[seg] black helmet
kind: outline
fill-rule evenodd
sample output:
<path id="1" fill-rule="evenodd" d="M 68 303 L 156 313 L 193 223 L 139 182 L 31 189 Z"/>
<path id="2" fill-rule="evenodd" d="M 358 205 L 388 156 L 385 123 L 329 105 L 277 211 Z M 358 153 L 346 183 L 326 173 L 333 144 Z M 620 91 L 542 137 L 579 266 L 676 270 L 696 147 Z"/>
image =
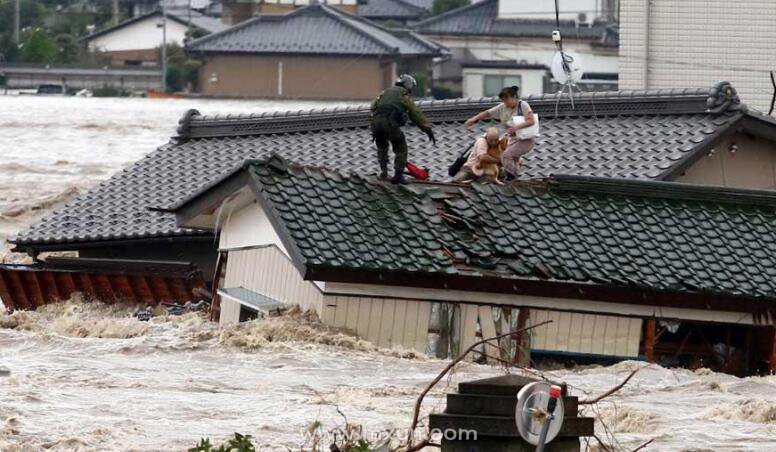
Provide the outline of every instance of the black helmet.
<path id="1" fill-rule="evenodd" d="M 400 86 L 406 89 L 411 92 L 417 85 L 417 83 L 414 77 L 408 74 L 403 74 L 399 76 L 395 83 L 396 86 Z"/>

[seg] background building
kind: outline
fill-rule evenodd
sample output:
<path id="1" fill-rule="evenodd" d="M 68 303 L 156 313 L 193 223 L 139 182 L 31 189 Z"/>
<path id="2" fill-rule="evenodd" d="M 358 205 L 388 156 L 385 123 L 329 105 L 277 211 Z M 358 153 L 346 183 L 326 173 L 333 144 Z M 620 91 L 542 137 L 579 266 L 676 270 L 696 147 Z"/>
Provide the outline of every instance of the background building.
<path id="1" fill-rule="evenodd" d="M 206 95 L 234 97 L 363 100 L 370 99 L 383 89 L 393 84 L 398 73 L 412 73 L 421 82 L 418 94 L 425 93 L 430 76 L 432 60 L 445 54 L 444 48 L 409 31 L 390 30 L 358 17 L 324 5 L 310 5 L 282 15 L 276 14 L 261 15 L 221 32 L 194 41 L 187 49 L 193 55 L 205 60 L 200 73 L 200 92 Z"/>
<path id="2" fill-rule="evenodd" d="M 538 65 L 549 66 L 557 49 L 550 35 L 557 27 L 554 18 L 554 3 L 550 10 L 543 2 L 517 2 L 513 0 L 484 0 L 470 6 L 453 10 L 418 23 L 414 28 L 419 33 L 445 46 L 450 50 L 451 58 L 435 67 L 434 76 L 436 86 L 443 86 L 451 91 L 447 94 L 469 96 L 492 95 L 491 81 L 500 76 L 507 80 L 526 80 L 527 84 L 523 94 L 541 94 L 551 88 L 551 77 L 547 70 L 541 82 L 536 80 Z M 581 86 L 585 90 L 611 90 L 618 71 L 618 34 L 616 23 L 610 22 L 614 15 L 605 9 L 594 9 L 595 1 L 576 6 L 570 5 L 565 9 L 576 11 L 576 19 L 562 18 L 560 27 L 565 50 L 576 53 L 581 58 L 585 72 L 602 77 L 598 79 L 588 77 Z M 506 8 L 511 5 L 524 3 L 532 6 L 523 8 Z M 579 12 L 582 7 L 591 9 L 590 15 Z M 484 65 L 488 71 L 482 71 Z"/>
<path id="3" fill-rule="evenodd" d="M 776 69 L 776 2 L 768 0 L 756 0 L 732 2 L 719 0 L 622 0 L 622 45 L 620 53 L 620 87 L 624 89 L 659 89 L 668 87 L 705 85 L 722 79 L 730 81 L 750 106 L 768 112 L 773 90 L 768 72 Z"/>
<path id="4" fill-rule="evenodd" d="M 405 26 L 419 21 L 427 17 L 431 14 L 431 9 L 433 4 L 433 0 L 363 0 L 358 7 L 358 15 L 365 18 L 388 25 L 400 25 Z"/>
<path id="5" fill-rule="evenodd" d="M 90 50 L 103 52 L 110 56 L 112 65 L 124 66 L 157 65 L 159 60 L 159 49 L 163 43 L 162 13 L 158 9 L 149 13 L 132 18 L 117 25 L 88 35 L 84 39 Z M 166 43 L 184 45 L 190 38 L 222 30 L 228 28 L 219 19 L 204 15 L 197 11 L 186 9 L 171 9 L 166 11 L 167 16 L 166 25 Z"/>

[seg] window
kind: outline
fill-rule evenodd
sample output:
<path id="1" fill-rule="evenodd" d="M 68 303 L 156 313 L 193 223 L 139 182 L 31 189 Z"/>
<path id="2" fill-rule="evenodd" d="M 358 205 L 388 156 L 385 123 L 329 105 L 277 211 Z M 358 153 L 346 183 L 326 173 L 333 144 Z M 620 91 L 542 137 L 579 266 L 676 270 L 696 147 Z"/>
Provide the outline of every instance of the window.
<path id="1" fill-rule="evenodd" d="M 520 75 L 509 76 L 493 75 L 485 75 L 483 78 L 483 96 L 489 97 L 490 96 L 497 96 L 503 87 L 516 85 L 521 87 L 522 79 Z"/>

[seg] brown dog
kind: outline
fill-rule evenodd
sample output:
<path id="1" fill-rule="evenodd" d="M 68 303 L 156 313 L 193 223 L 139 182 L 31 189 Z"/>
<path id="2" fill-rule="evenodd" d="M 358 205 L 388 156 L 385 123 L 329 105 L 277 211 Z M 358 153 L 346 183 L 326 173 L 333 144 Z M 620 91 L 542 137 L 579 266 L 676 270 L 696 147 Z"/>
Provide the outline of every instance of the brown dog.
<path id="1" fill-rule="evenodd" d="M 485 139 L 488 146 L 487 155 L 495 159 L 500 162 L 502 154 L 506 150 L 508 143 L 508 136 L 499 139 L 499 131 L 495 127 L 491 127 L 486 132 Z M 500 163 L 479 163 L 472 168 L 472 172 L 477 176 L 486 178 L 496 182 L 501 183 L 498 179 Z"/>

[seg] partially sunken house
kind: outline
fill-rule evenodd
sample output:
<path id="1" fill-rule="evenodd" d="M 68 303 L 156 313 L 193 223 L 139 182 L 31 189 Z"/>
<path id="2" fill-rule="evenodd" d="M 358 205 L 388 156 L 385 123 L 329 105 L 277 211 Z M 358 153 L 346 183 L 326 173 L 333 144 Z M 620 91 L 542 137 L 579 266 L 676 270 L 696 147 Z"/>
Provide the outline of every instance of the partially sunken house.
<path id="1" fill-rule="evenodd" d="M 190 52 L 200 56 L 205 60 L 200 72 L 200 90 L 204 95 L 268 98 L 297 98 L 363 100 L 369 99 L 391 84 L 399 73 L 411 73 L 421 80 L 430 80 L 433 59 L 447 54 L 444 48 L 410 31 L 402 30 L 389 30 L 367 20 L 328 6 L 315 4 L 282 15 L 272 14 L 258 16 L 226 30 L 194 41 L 186 48 Z"/>
<path id="2" fill-rule="evenodd" d="M 390 301 L 393 292 L 401 293 L 401 307 L 383 304 L 394 319 L 406 300 L 436 304 L 423 280 L 439 282 L 439 289 L 461 291 L 463 305 L 525 306 L 536 311 L 530 319 L 552 315 L 577 325 L 579 313 L 606 317 L 606 328 L 615 328 L 618 348 L 583 348 L 557 345 L 559 331 L 588 331 L 589 324 L 554 330 L 555 338 L 535 339 L 534 349 L 628 356 L 659 353 L 663 344 L 671 352 L 701 349 L 719 331 L 702 329 L 708 320 L 733 325 L 730 312 L 737 312 L 743 323 L 731 331 L 731 342 L 742 335 L 758 345 L 756 359 L 767 357 L 774 330 L 741 326 L 766 319 L 761 301 L 772 298 L 768 261 L 772 253 L 764 238 L 771 232 L 769 205 L 776 182 L 776 121 L 741 104 L 731 85 L 721 83 L 711 88 L 584 94 L 572 109 L 568 99 L 550 95 L 526 98 L 542 119 L 542 135 L 525 161 L 521 185 L 504 188 L 469 188 L 446 185 L 415 185 L 397 190 L 367 182 L 376 172 L 375 153 L 369 132 L 366 107 L 238 116 L 204 116 L 192 110 L 181 119 L 178 137 L 13 238 L 15 249 L 37 257 L 51 251 L 76 251 L 80 259 L 173 261 L 193 263 L 207 281 L 213 281 L 219 255 L 230 278 L 217 286 L 224 291 L 249 284 L 234 276 L 268 252 L 290 280 L 273 283 L 280 286 L 296 282 L 312 291 L 295 301 L 316 309 L 331 324 L 330 295 L 351 296 L 346 292 L 326 292 L 313 281 L 323 282 L 323 287 L 346 283 L 308 270 L 316 265 L 310 253 L 320 253 L 324 263 L 353 264 L 290 233 L 297 225 L 284 216 L 298 207 L 284 196 L 325 185 L 357 208 L 360 197 L 396 199 L 395 205 L 372 204 L 376 215 L 395 215 L 394 225 L 421 219 L 419 249 L 434 252 L 419 261 L 381 262 L 377 273 L 358 262 L 358 275 L 398 272 L 424 278 L 384 281 L 391 291 L 372 295 Z M 408 130 L 412 160 L 431 169 L 432 180 L 445 181 L 448 164 L 470 146 L 476 134 L 461 125 L 466 118 L 496 103 L 494 98 L 420 102 L 440 138 L 439 147 L 430 146 L 420 132 Z M 7 307 L 24 307 L 36 285 L 20 284 L 59 270 L 42 261 L 32 266 L 0 266 L 0 294 Z M 520 233 L 504 239 L 469 214 L 490 218 L 465 206 L 481 195 L 494 204 L 495 222 L 506 230 L 498 205 L 514 205 L 524 213 L 531 243 L 519 240 Z M 88 287 L 49 275 L 37 285 L 46 290 L 35 299 L 44 303 Z M 209 223 L 222 203 L 222 219 L 232 226 L 243 220 L 247 236 L 235 242 L 251 247 L 273 243 L 265 249 L 238 250 L 229 243 L 236 235 Z M 184 200 L 210 187 L 217 192 L 238 193 L 239 201 L 209 198 L 201 213 Z M 689 337 L 682 348 L 682 336 L 672 348 L 668 336 L 661 333 L 652 353 L 648 347 L 656 327 Z M 323 197 L 310 201 L 310 207 L 332 210 L 329 221 L 339 221 L 337 201 Z M 666 317 L 702 322 L 685 331 L 656 321 Z M 121 279 L 122 290 L 112 292 L 116 298 L 145 299 L 126 287 L 139 276 Z M 286 295 L 256 283 L 244 289 L 272 298 L 286 300 Z M 512 278 L 526 279 L 524 292 L 504 293 Z M 472 281 L 469 289 L 433 278 L 452 272 L 453 281 Z M 326 236 L 326 246 L 340 247 L 342 237 Z M 578 292 L 530 292 L 528 286 L 540 291 L 561 287 Z M 398 253 L 391 242 L 381 245 L 392 259 Z M 608 292 L 621 294 L 608 301 L 590 298 Z M 282 165 L 266 160 L 273 152 L 288 161 Z M 735 286 L 707 273 L 721 271 Z M 182 206 L 180 224 L 170 209 Z M 334 324 L 342 322 L 341 312 L 334 308 Z M 625 221 L 634 214 L 640 219 L 640 226 Z M 390 344 L 411 345 L 390 335 Z M 368 278 L 362 282 L 372 288 L 382 285 Z M 639 251 L 633 254 L 612 251 L 625 248 Z M 710 304 L 705 312 L 700 303 L 706 296 Z M 591 238 L 591 228 L 607 235 Z M 243 169 L 246 159 L 261 160 Z M 470 244 L 477 236 L 485 248 Z M 689 186 L 661 184 L 667 181 L 685 183 Z M 703 190 L 689 184 L 715 185 Z M 277 274 L 255 267 L 261 275 Z M 364 300 L 370 292 L 354 292 Z M 575 242 L 563 243 L 565 237 L 576 237 Z M 584 176 L 606 178 L 599 183 Z M 607 342 L 609 332 L 595 340 Z M 645 312 L 673 312 L 669 316 Z"/>
<path id="3" fill-rule="evenodd" d="M 668 354 L 684 363 L 746 372 L 769 370 L 776 315 L 776 254 L 776 193 L 658 182 L 572 176 L 560 176 L 503 186 L 421 183 L 399 188 L 358 175 L 290 164 L 280 157 L 251 162 L 175 207 L 181 227 L 219 230 L 224 276 L 219 288 L 221 323 L 239 322 L 269 303 L 297 304 L 318 314 L 326 324 L 344 327 L 385 347 L 401 346 L 425 353 L 433 304 L 453 304 L 458 314 L 451 329 L 461 351 L 475 342 L 478 329 L 487 338 L 515 320 L 518 326 L 554 319 L 552 326 L 534 330 L 529 342 L 533 353 L 567 353 L 632 358 Z M 720 349 L 705 349 L 696 345 L 702 338 Z M 683 336 L 694 334 L 696 340 L 679 347 Z M 656 350 L 657 321 L 664 335 Z"/>

